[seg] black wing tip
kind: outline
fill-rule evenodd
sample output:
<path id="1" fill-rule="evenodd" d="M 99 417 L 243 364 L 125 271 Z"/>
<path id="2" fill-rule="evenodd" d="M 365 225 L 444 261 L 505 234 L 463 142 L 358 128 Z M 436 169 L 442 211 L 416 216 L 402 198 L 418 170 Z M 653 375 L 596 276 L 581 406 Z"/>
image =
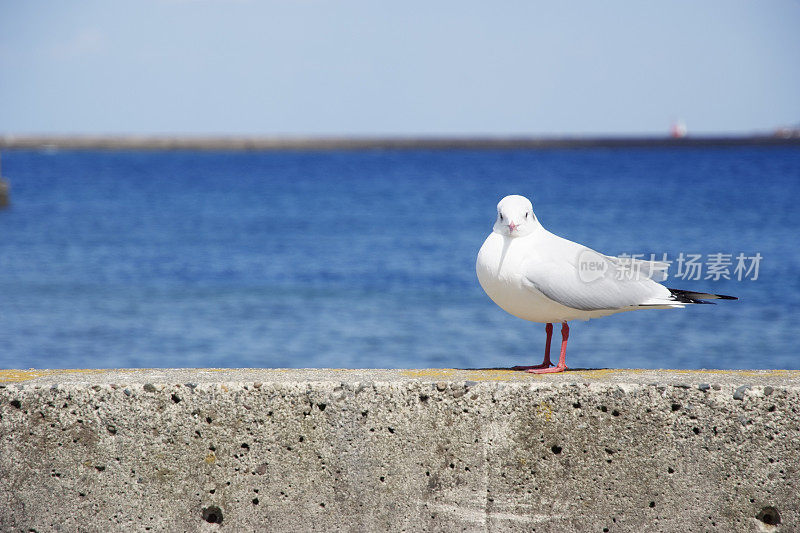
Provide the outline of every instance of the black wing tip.
<path id="1" fill-rule="evenodd" d="M 708 304 L 713 304 L 713 302 L 704 301 L 708 299 L 738 300 L 738 297 L 731 296 L 727 295 L 707 293 L 677 289 L 668 288 L 675 300 L 681 303 Z"/>
<path id="2" fill-rule="evenodd" d="M 716 294 L 718 295 L 714 295 L 719 299 L 728 300 L 737 300 L 740 298 L 736 297 L 727 295 Z"/>

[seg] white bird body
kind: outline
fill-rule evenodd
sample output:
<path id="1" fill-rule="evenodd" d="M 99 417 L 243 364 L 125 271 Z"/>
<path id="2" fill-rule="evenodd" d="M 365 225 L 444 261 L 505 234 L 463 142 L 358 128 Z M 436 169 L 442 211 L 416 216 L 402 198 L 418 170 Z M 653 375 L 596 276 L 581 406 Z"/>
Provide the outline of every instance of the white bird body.
<path id="1" fill-rule="evenodd" d="M 631 310 L 681 308 L 688 304 L 710 303 L 700 299 L 736 299 L 728 296 L 669 289 L 652 278 L 665 279 L 668 263 L 606 256 L 582 245 L 557 236 L 543 228 L 534 214 L 529 199 L 513 194 L 502 199 L 498 205 L 498 215 L 493 230 L 481 247 L 476 262 L 476 272 L 480 285 L 491 299 L 506 312 L 525 320 L 547 324 L 547 344 L 544 364 L 533 367 L 521 367 L 537 373 L 565 370 L 564 357 L 569 330 L 567 322 L 574 319 L 588 320 Z M 559 366 L 550 369 L 549 349 L 552 323 L 562 322 L 562 345 Z"/>
<path id="2" fill-rule="evenodd" d="M 598 253 L 591 249 L 553 234 L 542 227 L 535 217 L 531 217 L 527 234 L 519 237 L 494 231 L 488 236 L 478 254 L 476 269 L 479 282 L 486 293 L 498 306 L 513 315 L 528 321 L 547 323 L 568 321 L 576 319 L 587 320 L 630 310 L 678 307 L 685 306 L 676 302 L 669 290 L 650 278 L 665 268 L 661 264 L 645 261 L 624 262 Z M 581 275 L 580 268 L 594 261 L 603 265 L 603 276 L 592 279 Z"/>
<path id="3" fill-rule="evenodd" d="M 616 279 L 625 273 L 625 265 L 614 264 L 612 260 L 582 245 L 554 235 L 539 225 L 531 234 L 516 238 L 493 232 L 486 239 L 478 254 L 476 269 L 479 282 L 486 293 L 497 305 L 509 313 L 525 320 L 544 323 L 561 322 L 577 319 L 586 320 L 637 309 L 660 309 L 685 306 L 676 302 L 668 289 L 641 273 L 638 280 Z M 562 287 L 576 295 L 578 291 L 585 291 L 587 301 L 593 296 L 597 304 L 586 301 L 580 307 L 595 307 L 599 304 L 600 308 L 570 308 L 567 301 L 557 301 L 546 296 L 539 287 L 548 286 L 547 275 L 561 277 Z M 604 279 L 585 281 L 580 278 L 580 257 L 592 257 L 591 253 L 608 264 Z M 606 307 L 602 301 L 615 306 L 616 296 L 629 305 L 619 307 Z"/>
<path id="4" fill-rule="evenodd" d="M 536 322 L 561 322 L 577 318 L 576 314 L 586 313 L 578 310 L 573 310 L 548 298 L 528 282 L 523 275 L 528 262 L 543 262 L 542 251 L 534 235 L 516 239 L 492 232 L 486 239 L 479 252 L 476 264 L 476 270 L 479 282 L 486 293 L 500 308 L 521 319 Z"/>

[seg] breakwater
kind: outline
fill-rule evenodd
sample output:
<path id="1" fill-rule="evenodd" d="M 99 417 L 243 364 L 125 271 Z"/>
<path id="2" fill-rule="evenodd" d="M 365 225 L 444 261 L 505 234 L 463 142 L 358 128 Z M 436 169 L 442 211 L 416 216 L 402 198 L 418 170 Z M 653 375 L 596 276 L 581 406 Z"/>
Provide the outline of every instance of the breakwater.
<path id="1" fill-rule="evenodd" d="M 6 135 L 0 137 L 0 149 L 133 150 L 220 150 L 243 151 L 294 150 L 444 149 L 554 149 L 558 148 L 693 147 L 780 146 L 800 146 L 800 135 L 700 136 L 674 138 L 665 136 L 567 137 L 381 137 L 248 137 L 222 136 L 217 137 L 195 136 L 36 136 Z"/>

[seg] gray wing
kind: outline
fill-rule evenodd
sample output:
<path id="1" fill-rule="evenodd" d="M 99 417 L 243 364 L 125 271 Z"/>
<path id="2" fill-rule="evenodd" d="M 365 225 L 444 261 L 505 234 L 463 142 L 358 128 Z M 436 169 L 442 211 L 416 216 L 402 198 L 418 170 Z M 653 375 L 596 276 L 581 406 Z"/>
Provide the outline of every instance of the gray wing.
<path id="1" fill-rule="evenodd" d="M 598 254 L 609 260 L 617 270 L 617 274 L 628 277 L 635 276 L 639 278 L 645 277 L 658 281 L 664 281 L 668 274 L 669 262 L 628 257 L 617 257 Z"/>
<path id="2" fill-rule="evenodd" d="M 587 249 L 591 255 L 579 256 L 575 262 L 554 260 L 541 262 L 529 262 L 524 269 L 525 282 L 543 294 L 548 298 L 567 307 L 585 311 L 615 309 L 643 305 L 667 304 L 670 302 L 658 300 L 670 298 L 669 290 L 645 276 L 636 276 L 634 272 L 621 268 L 619 263 L 609 257 Z"/>

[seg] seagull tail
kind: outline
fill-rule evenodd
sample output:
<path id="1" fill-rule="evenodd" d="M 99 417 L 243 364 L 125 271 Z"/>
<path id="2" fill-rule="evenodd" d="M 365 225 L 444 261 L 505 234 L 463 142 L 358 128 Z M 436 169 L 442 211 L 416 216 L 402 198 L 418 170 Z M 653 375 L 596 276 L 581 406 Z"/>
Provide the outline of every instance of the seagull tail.
<path id="1" fill-rule="evenodd" d="M 709 302 L 704 300 L 713 300 L 717 299 L 730 300 L 738 300 L 738 298 L 733 296 L 698 292 L 685 290 L 668 288 L 671 294 L 673 300 L 681 303 L 698 304 L 713 304 L 713 302 Z"/>

